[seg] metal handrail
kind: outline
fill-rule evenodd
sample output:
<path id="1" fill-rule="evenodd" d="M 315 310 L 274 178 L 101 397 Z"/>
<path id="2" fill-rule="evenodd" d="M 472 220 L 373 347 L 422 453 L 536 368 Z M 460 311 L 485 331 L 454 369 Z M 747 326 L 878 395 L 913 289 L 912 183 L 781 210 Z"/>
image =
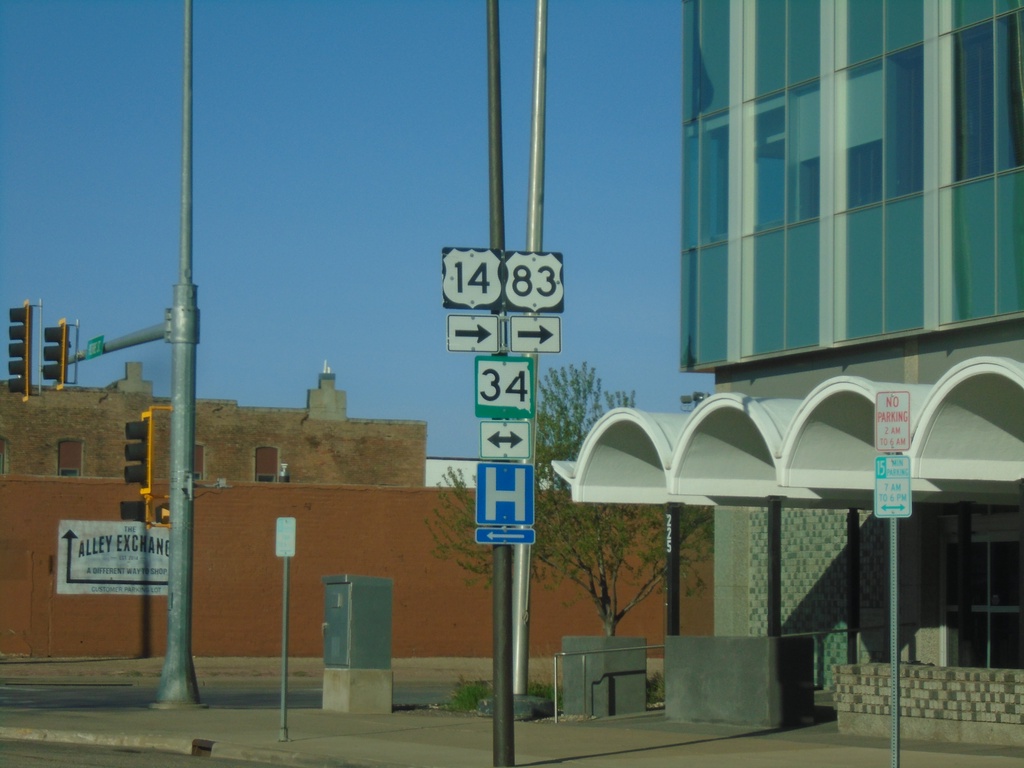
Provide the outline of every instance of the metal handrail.
<path id="1" fill-rule="evenodd" d="M 587 656 L 591 655 L 631 651 L 656 649 L 666 647 L 662 644 L 658 645 L 628 646 L 628 647 L 569 652 L 558 652 L 553 655 L 553 688 L 554 722 L 558 724 L 558 657 L 582 656 L 583 667 L 582 672 L 582 678 L 584 686 L 584 702 L 586 698 L 586 692 L 585 688 L 587 679 L 586 670 Z"/>

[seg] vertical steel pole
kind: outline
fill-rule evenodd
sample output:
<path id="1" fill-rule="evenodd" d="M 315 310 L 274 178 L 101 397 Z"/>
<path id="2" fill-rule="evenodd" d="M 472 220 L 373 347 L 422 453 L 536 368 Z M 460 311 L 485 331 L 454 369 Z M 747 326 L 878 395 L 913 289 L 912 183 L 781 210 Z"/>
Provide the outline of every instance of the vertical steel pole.
<path id="1" fill-rule="evenodd" d="M 284 556 L 283 595 L 281 681 L 280 694 L 280 725 L 278 741 L 283 742 L 289 741 L 287 721 L 288 660 L 289 603 L 290 597 L 290 556 Z"/>
<path id="2" fill-rule="evenodd" d="M 179 281 L 173 288 L 173 305 L 169 312 L 169 341 L 171 345 L 171 402 L 173 409 L 171 415 L 170 477 L 171 553 L 169 566 L 167 647 L 157 697 L 159 704 L 167 706 L 199 704 L 199 696 L 191 649 L 192 595 L 193 502 L 192 487 L 195 434 L 195 385 L 196 345 L 198 341 L 198 313 L 195 286 L 192 279 L 192 0 L 185 0 L 184 39 L 181 206 L 179 268 Z"/>
<path id="3" fill-rule="evenodd" d="M 508 545 L 493 546 L 492 663 L 494 691 L 494 702 L 492 722 L 492 745 L 493 767 L 515 766 L 512 641 L 512 548 Z M 498 0 L 487 0 L 489 169 L 490 247 L 497 251 L 504 251 L 503 153 L 502 146 L 500 46 Z"/>
<path id="4" fill-rule="evenodd" d="M 891 677 L 890 690 L 891 734 L 891 768 L 899 768 L 900 762 L 900 689 L 899 685 L 900 667 L 899 610 L 899 568 L 898 545 L 898 519 L 894 517 L 889 519 L 890 533 L 890 556 L 889 560 L 890 578 L 890 673 Z"/>
<path id="5" fill-rule="evenodd" d="M 537 0 L 535 49 L 527 216 L 527 251 L 539 252 L 542 248 L 545 143 L 547 0 Z M 516 545 L 515 550 L 513 608 L 514 691 L 516 695 L 526 695 L 528 687 L 529 643 L 529 617 L 531 550 L 530 545 Z M 533 354 L 534 370 L 533 392 L 538 392 L 539 372 L 539 355 Z M 531 455 L 536 456 L 537 429 L 535 416 L 531 425 L 532 442 Z"/>

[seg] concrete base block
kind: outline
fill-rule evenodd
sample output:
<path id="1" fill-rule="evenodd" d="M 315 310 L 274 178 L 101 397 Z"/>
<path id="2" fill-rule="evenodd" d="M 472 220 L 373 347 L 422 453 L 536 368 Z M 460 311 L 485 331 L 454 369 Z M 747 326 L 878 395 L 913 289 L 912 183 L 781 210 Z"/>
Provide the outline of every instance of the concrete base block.
<path id="1" fill-rule="evenodd" d="M 562 650 L 576 655 L 564 657 L 561 709 L 565 714 L 599 717 L 646 712 L 646 642 L 644 637 L 563 636 Z"/>
<path id="2" fill-rule="evenodd" d="M 322 706 L 323 710 L 362 714 L 388 714 L 392 713 L 393 697 L 393 670 L 363 669 L 324 668 Z"/>
<path id="3" fill-rule="evenodd" d="M 772 728 L 813 724 L 814 701 L 813 672 L 813 640 L 809 637 L 774 638 L 760 637 L 666 637 L 665 657 L 666 718 L 688 722 L 724 723 Z"/>

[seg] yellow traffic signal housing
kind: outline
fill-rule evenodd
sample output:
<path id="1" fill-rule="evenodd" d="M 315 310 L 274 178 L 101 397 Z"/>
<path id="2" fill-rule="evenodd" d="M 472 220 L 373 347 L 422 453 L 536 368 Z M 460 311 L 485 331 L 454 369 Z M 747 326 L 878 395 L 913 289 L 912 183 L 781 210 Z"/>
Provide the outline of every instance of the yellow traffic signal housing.
<path id="1" fill-rule="evenodd" d="M 8 386 L 11 393 L 21 393 L 23 401 L 29 401 L 32 385 L 32 330 L 33 308 L 27 299 L 21 308 L 10 308 L 9 315 L 11 324 L 9 330 L 9 355 L 11 359 L 8 364 L 9 372 L 13 378 L 9 379 Z"/>
<path id="2" fill-rule="evenodd" d="M 147 411 L 142 414 L 142 421 L 128 422 L 125 426 L 125 437 L 129 442 L 125 445 L 124 454 L 125 460 L 136 463 L 126 465 L 124 469 L 124 478 L 126 483 L 136 483 L 141 484 L 140 493 L 146 495 L 150 494 L 152 489 L 152 461 L 153 449 L 152 416 L 151 411 Z"/>
<path id="3" fill-rule="evenodd" d="M 60 318 L 58 326 L 44 328 L 44 345 L 43 354 L 44 364 L 42 370 L 43 379 L 56 382 L 56 390 L 62 390 L 66 384 L 69 358 L 69 328 L 65 318 Z"/>
<path id="4" fill-rule="evenodd" d="M 153 413 L 158 410 L 171 411 L 171 406 L 154 405 L 140 414 L 141 420 L 125 423 L 125 433 L 126 443 L 124 453 L 126 461 L 135 463 L 126 464 L 124 471 L 125 483 L 139 483 L 142 500 L 121 502 L 121 519 L 126 520 L 133 520 L 146 523 L 148 527 L 157 526 L 170 527 L 170 512 L 167 504 L 156 505 L 156 498 L 153 493 L 154 424 Z"/>

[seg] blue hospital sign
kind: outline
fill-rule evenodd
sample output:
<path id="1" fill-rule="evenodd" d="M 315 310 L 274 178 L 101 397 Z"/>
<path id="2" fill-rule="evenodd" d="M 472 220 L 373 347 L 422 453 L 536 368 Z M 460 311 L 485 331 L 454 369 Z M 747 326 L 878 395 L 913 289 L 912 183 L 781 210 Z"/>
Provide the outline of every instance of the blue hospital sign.
<path id="1" fill-rule="evenodd" d="M 476 525 L 481 526 L 532 526 L 534 522 L 534 466 L 529 464 L 495 463 L 479 463 L 477 469 L 476 512 Z"/>

